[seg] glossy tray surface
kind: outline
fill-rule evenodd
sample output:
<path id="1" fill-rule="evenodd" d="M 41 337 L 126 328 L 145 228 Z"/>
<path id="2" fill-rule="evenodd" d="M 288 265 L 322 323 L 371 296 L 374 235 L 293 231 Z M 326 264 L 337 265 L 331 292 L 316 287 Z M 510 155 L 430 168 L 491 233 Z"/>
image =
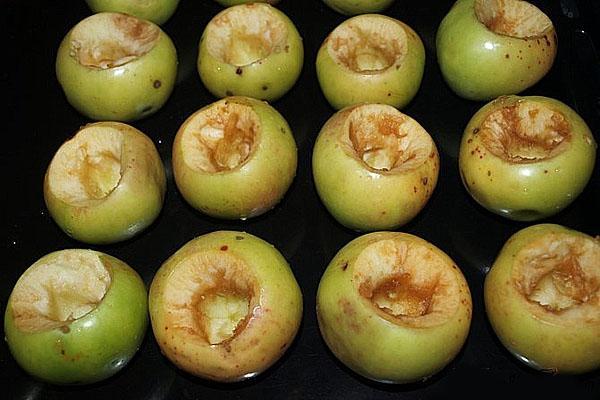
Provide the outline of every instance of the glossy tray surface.
<path id="1" fill-rule="evenodd" d="M 122 259 L 137 270 L 148 286 L 160 265 L 181 246 L 198 235 L 221 229 L 247 231 L 277 246 L 290 264 L 303 293 L 304 307 L 303 321 L 296 339 L 282 359 L 258 378 L 235 384 L 218 384 L 196 378 L 177 369 L 161 354 L 150 329 L 137 355 L 124 370 L 105 382 L 83 387 L 58 387 L 36 381 L 23 372 L 13 360 L 5 343 L 0 344 L 0 378 L 5 398 L 26 399 L 117 398 L 163 399 L 230 398 L 358 399 L 377 398 L 435 398 L 468 393 L 518 395 L 524 392 L 547 398 L 600 399 L 600 376 L 597 372 L 579 376 L 553 376 L 524 367 L 505 350 L 495 336 L 487 320 L 483 303 L 483 279 L 505 241 L 514 233 L 530 224 L 501 219 L 478 206 L 463 188 L 458 171 L 458 148 L 465 124 L 484 103 L 464 100 L 453 94 L 443 80 L 435 56 L 435 31 L 453 2 L 397 0 L 385 13 L 410 25 L 422 38 L 426 51 L 426 66 L 422 86 L 413 101 L 402 111 L 419 121 L 434 138 L 440 153 L 441 166 L 439 183 L 425 210 L 400 230 L 422 237 L 445 251 L 461 268 L 469 284 L 473 300 L 473 318 L 469 336 L 460 354 L 441 372 L 422 384 L 390 385 L 372 383 L 356 375 L 337 361 L 320 336 L 315 313 L 315 295 L 322 273 L 336 252 L 359 234 L 340 226 L 327 212 L 317 196 L 311 174 L 311 152 L 320 127 L 334 112 L 320 92 L 314 68 L 317 50 L 328 33 L 346 18 L 316 0 L 282 0 L 278 7 L 294 21 L 305 43 L 305 62 L 301 77 L 292 90 L 272 105 L 289 121 L 298 147 L 299 162 L 296 178 L 280 205 L 262 216 L 244 221 L 223 221 L 206 217 L 188 206 L 176 189 L 170 168 L 172 140 L 181 123 L 194 111 L 216 100 L 203 86 L 196 71 L 197 45 L 204 26 L 222 7 L 211 0 L 182 0 L 174 16 L 162 27 L 174 41 L 179 57 L 178 80 L 171 98 L 158 113 L 132 124 L 153 139 L 167 168 L 168 188 L 164 208 L 157 221 L 141 235 L 122 244 L 91 247 Z M 1 247 L 3 264 L 0 294 L 2 313 L 14 284 L 25 269 L 44 254 L 61 249 L 90 247 L 67 237 L 51 219 L 44 204 L 42 189 L 43 174 L 56 149 L 88 121 L 68 104 L 55 77 L 54 62 L 59 43 L 68 30 L 91 12 L 83 1 L 56 1 L 52 2 L 4 0 L 1 20 L 4 61 L 1 70 L 4 130 L 2 139 L 3 231 Z M 559 52 L 553 68 L 543 80 L 522 94 L 555 97 L 577 110 L 600 140 L 600 63 L 597 56 L 600 43 L 591 40 L 598 31 L 600 8 L 594 1 L 534 1 L 553 20 L 558 32 Z M 561 213 L 539 222 L 557 223 L 593 235 L 600 234 L 600 167 L 597 162 L 592 179 L 580 197 Z"/>

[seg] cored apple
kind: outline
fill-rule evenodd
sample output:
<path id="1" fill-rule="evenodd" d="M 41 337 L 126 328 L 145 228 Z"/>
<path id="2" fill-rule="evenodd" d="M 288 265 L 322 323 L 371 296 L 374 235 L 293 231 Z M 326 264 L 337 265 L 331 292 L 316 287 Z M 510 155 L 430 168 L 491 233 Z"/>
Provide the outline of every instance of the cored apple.
<path id="1" fill-rule="evenodd" d="M 207 379 L 226 382 L 243 380 L 258 375 L 277 361 L 291 344 L 299 328 L 302 315 L 302 297 L 300 289 L 286 260 L 274 246 L 257 237 L 247 233 L 231 231 L 218 231 L 201 236 L 187 243 L 166 261 L 157 272 L 151 285 L 149 297 L 150 316 L 155 337 L 164 355 L 180 368 L 194 375 Z"/>
<path id="2" fill-rule="evenodd" d="M 418 122 L 389 105 L 375 104 L 364 104 L 345 108 L 333 115 L 322 128 L 318 136 L 313 150 L 312 163 L 314 181 L 320 199 L 335 219 L 343 225 L 354 230 L 367 231 L 394 229 L 404 225 L 418 214 L 428 201 L 436 185 L 439 171 L 439 156 L 434 142 L 428 133 Z"/>
<path id="3" fill-rule="evenodd" d="M 56 61 L 56 71 L 57 77 L 69 103 L 82 114 L 92 119 L 103 120 L 131 121 L 146 117 L 158 111 L 168 99 L 174 86 L 177 72 L 177 57 L 176 50 L 170 38 L 154 23 L 124 14 L 116 13 L 98 13 L 84 19 L 68 32 L 58 50 Z"/>
<path id="4" fill-rule="evenodd" d="M 166 187 L 166 177 L 162 161 L 152 140 L 140 131 L 127 124 L 116 122 L 98 122 L 85 126 L 59 148 L 49 165 L 44 180 L 44 198 L 51 216 L 63 231 L 79 241 L 96 244 L 112 243 L 125 240 L 138 234 L 150 225 L 160 213 L 164 199 Z"/>
<path id="5" fill-rule="evenodd" d="M 459 161 L 460 171 L 464 185 L 473 198 L 488 210 L 513 220 L 532 221 L 551 216 L 568 206 L 584 189 L 594 169 L 597 145 L 588 126 L 574 110 L 558 100 L 539 96 L 518 97 L 514 96 L 503 96 L 485 105 L 472 118 L 465 129 L 460 148 Z"/>
<path id="6" fill-rule="evenodd" d="M 207 24 L 200 41 L 197 66 L 200 77 L 206 88 L 215 96 L 219 98 L 235 95 L 246 96 L 269 101 L 274 101 L 284 95 L 296 82 L 302 69 L 304 53 L 302 40 L 292 21 L 281 11 L 265 3 L 255 3 L 238 5 L 224 9 Z"/>
<path id="7" fill-rule="evenodd" d="M 424 70 L 425 52 L 423 44 L 417 33 L 407 25 L 393 18 L 382 15 L 368 14 L 347 19 L 334 29 L 321 46 L 316 58 L 316 70 L 321 89 L 329 103 L 336 109 L 359 103 L 384 103 L 399 108 L 406 106 L 416 94 L 420 86 Z"/>
<path id="8" fill-rule="evenodd" d="M 461 97 L 473 100 L 490 100 L 502 95 L 516 94 L 532 86 L 545 76 L 552 66 L 557 52 L 557 41 L 556 34 L 552 21 L 539 9 L 526 1 L 516 0 L 458 0 L 440 24 L 436 38 L 437 58 L 443 75 L 450 88 Z"/>
<path id="9" fill-rule="evenodd" d="M 334 10 L 342 14 L 351 15 L 380 12 L 387 8 L 394 0 L 323 0 L 325 4 Z"/>
<path id="10" fill-rule="evenodd" d="M 600 369 L 600 239 L 559 225 L 549 224 L 540 224 L 528 227 L 517 232 L 506 242 L 485 279 L 484 293 L 486 310 L 493 329 L 504 346 L 520 361 L 533 368 L 552 373 L 578 374 Z"/>
<path id="11" fill-rule="evenodd" d="M 331 261 L 321 279 L 317 295 L 317 312 L 319 327 L 326 343 L 336 357 L 356 373 L 372 380 L 389 383 L 407 383 L 426 379 L 440 370 L 456 357 L 463 345 L 469 332 L 472 308 L 471 295 L 466 281 L 457 265 L 441 250 L 419 237 L 399 232 L 375 232 L 358 237 L 342 248 Z"/>
<path id="12" fill-rule="evenodd" d="M 274 108 L 265 102 L 246 97 L 227 97 L 196 111 L 182 124 L 174 140 L 172 160 L 174 177 L 178 188 L 186 201 L 195 208 L 213 217 L 231 219 L 245 219 L 263 214 L 279 203 L 294 179 L 297 163 L 297 151 L 295 141 L 287 122 Z"/>
<path id="13" fill-rule="evenodd" d="M 148 322 L 146 289 L 140 276 L 124 262 L 101 252 L 79 249 L 70 249 L 51 253 L 41 258 L 25 271 L 16 284 L 8 300 L 4 321 L 4 328 L 7 344 L 16 361 L 27 372 L 38 379 L 56 384 L 88 384 L 108 378 L 122 369 L 136 353 L 143 339 Z"/>
<path id="14" fill-rule="evenodd" d="M 148 20 L 160 25 L 167 21 L 174 13 L 179 3 L 179 0 L 92 0 L 85 0 L 94 13 L 105 12 L 116 12 L 128 14 L 143 19 Z"/>

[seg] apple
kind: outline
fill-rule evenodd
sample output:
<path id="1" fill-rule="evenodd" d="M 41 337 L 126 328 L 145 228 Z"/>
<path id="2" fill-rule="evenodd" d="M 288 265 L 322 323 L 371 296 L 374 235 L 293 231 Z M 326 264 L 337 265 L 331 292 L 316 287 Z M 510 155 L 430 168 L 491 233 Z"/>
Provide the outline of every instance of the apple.
<path id="1" fill-rule="evenodd" d="M 276 362 L 291 344 L 299 328 L 303 309 L 300 289 L 286 260 L 276 248 L 262 239 L 247 233 L 231 231 L 217 231 L 195 238 L 186 244 L 161 265 L 151 284 L 149 296 L 149 309 L 154 334 L 163 354 L 177 366 L 188 373 L 207 379 L 224 382 L 237 381 L 256 376 Z"/>
<path id="2" fill-rule="evenodd" d="M 482 107 L 470 120 L 464 132 L 460 146 L 459 159 L 460 172 L 464 185 L 471 196 L 486 209 L 510 219 L 522 221 L 533 221 L 553 215 L 568 206 L 584 189 L 594 169 L 597 145 L 588 126 L 574 110 L 558 100 L 539 96 L 503 96 Z"/>
<path id="3" fill-rule="evenodd" d="M 273 5 L 277 4 L 281 0 L 214 0 L 216 1 L 220 4 L 226 7 L 228 7 L 241 4 L 262 2 L 267 3 Z"/>
<path id="4" fill-rule="evenodd" d="M 382 15 L 368 14 L 353 17 L 344 21 L 332 31 L 322 44 L 317 55 L 316 64 L 317 77 L 321 88 L 328 102 L 336 109 L 359 103 L 384 103 L 399 108 L 406 106 L 416 94 L 420 86 L 424 71 L 425 53 L 423 44 L 417 33 L 401 21 Z"/>
<path id="5" fill-rule="evenodd" d="M 105 12 L 118 12 L 132 15 L 138 18 L 148 20 L 160 25 L 166 22 L 173 14 L 178 6 L 179 0 L 90 0 L 86 0 L 88 5 L 94 13 Z"/>
<path id="6" fill-rule="evenodd" d="M 317 312 L 319 328 L 327 345 L 338 359 L 355 372 L 371 380 L 389 383 L 408 383 L 426 379 L 442 369 L 456 356 L 464 344 L 470 328 L 472 304 L 469 288 L 459 268 L 444 252 L 425 240 L 406 233 L 382 231 L 363 235 L 346 244 L 334 257 L 323 274 L 317 291 Z"/>
<path id="7" fill-rule="evenodd" d="M 532 86 L 545 76 L 552 66 L 557 52 L 557 41 L 556 34 L 552 21 L 539 9 L 526 1 L 514 0 L 458 0 L 442 21 L 437 32 L 436 41 L 437 57 L 441 71 L 450 88 L 458 95 L 464 98 L 474 100 L 491 100 L 501 95 L 516 94 Z"/>
<path id="8" fill-rule="evenodd" d="M 158 111 L 168 99 L 174 86 L 177 72 L 177 57 L 176 50 L 170 38 L 154 23 L 131 16 L 118 13 L 98 13 L 84 19 L 68 32 L 59 47 L 56 59 L 56 75 L 69 103 L 82 114 L 92 119 L 103 120 L 131 121 L 146 117 Z"/>
<path id="9" fill-rule="evenodd" d="M 338 12 L 345 15 L 351 15 L 380 12 L 387 8 L 394 0 L 323 0 L 326 5 Z"/>
<path id="10" fill-rule="evenodd" d="M 124 262 L 101 252 L 79 249 L 67 249 L 47 254 L 28 268 L 18 280 L 8 300 L 4 321 L 5 337 L 9 348 L 17 363 L 28 373 L 38 379 L 55 384 L 86 384 L 101 381 L 115 374 L 125 366 L 137 351 L 145 334 L 148 322 L 146 289 L 140 276 Z"/>
<path id="11" fill-rule="evenodd" d="M 215 16 L 207 25 L 200 40 L 197 67 L 201 79 L 206 88 L 215 96 L 219 98 L 235 95 L 247 96 L 272 102 L 284 95 L 296 82 L 302 69 L 304 53 L 302 40 L 292 21 L 281 11 L 265 2 L 233 6 L 225 9 Z"/>
<path id="12" fill-rule="evenodd" d="M 285 119 L 268 103 L 248 97 L 228 97 L 204 107 L 193 114 L 182 124 L 175 138 L 172 153 L 172 163 L 175 182 L 184 199 L 195 208 L 210 216 L 227 219 L 244 219 L 261 215 L 279 203 L 295 177 L 297 164 L 297 151 L 294 138 Z"/>
<path id="13" fill-rule="evenodd" d="M 511 236 L 500 252 L 485 279 L 484 294 L 486 311 L 493 329 L 504 346 L 519 360 L 532 368 L 553 373 L 578 374 L 600 369 L 600 270 L 598 262 L 600 258 L 600 239 L 559 225 L 549 224 L 538 224 L 523 229 Z"/>
<path id="14" fill-rule="evenodd" d="M 439 172 L 439 156 L 434 142 L 427 132 L 418 122 L 389 105 L 377 104 L 363 104 L 344 108 L 333 115 L 321 129 L 313 149 L 312 166 L 314 181 L 319 196 L 325 206 L 337 221 L 348 228 L 361 231 L 392 230 L 405 224 L 417 215 L 426 204 L 436 185 Z"/>
<path id="15" fill-rule="evenodd" d="M 118 122 L 98 122 L 84 126 L 58 149 L 49 165 L 45 176 L 43 189 L 45 202 L 51 216 L 61 229 L 70 236 L 80 241 L 95 244 L 104 244 L 122 241 L 137 235 L 154 221 L 160 213 L 164 199 L 166 187 L 166 177 L 164 168 L 156 147 L 150 138 L 130 125 Z"/>

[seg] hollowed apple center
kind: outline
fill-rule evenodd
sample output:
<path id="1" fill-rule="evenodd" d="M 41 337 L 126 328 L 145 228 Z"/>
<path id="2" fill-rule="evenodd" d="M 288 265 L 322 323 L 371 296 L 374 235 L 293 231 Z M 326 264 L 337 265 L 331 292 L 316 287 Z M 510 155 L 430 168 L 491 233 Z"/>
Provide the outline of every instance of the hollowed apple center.
<path id="1" fill-rule="evenodd" d="M 181 262 L 171 274 L 165 288 L 165 306 L 170 313 L 168 322 L 169 328 L 188 332 L 191 336 L 210 345 L 218 345 L 230 341 L 243 331 L 257 306 L 256 301 L 257 285 L 253 276 L 249 274 L 247 265 L 241 259 L 221 250 L 208 250 L 191 255 Z"/>
<path id="2" fill-rule="evenodd" d="M 475 14 L 478 20 L 490 30 L 498 34 L 524 39 L 543 36 L 552 26 L 552 21 L 543 12 L 533 5 L 525 1 L 517 0 L 475 0 Z"/>
<path id="3" fill-rule="evenodd" d="M 287 43 L 287 29 L 284 21 L 266 4 L 248 4 L 241 6 L 231 7 L 218 14 L 207 26 L 204 39 L 208 50 L 212 56 L 225 63 L 240 67 L 251 64 L 266 58 L 271 54 L 283 52 Z"/>
<path id="4" fill-rule="evenodd" d="M 540 161 L 551 158 L 565 151 L 570 140 L 571 133 L 570 125 L 563 114 L 540 103 L 525 101 L 520 101 L 503 107 L 493 112 L 486 117 L 480 127 L 479 133 L 486 148 L 494 155 L 507 161 L 515 163 L 527 163 Z"/>
<path id="5" fill-rule="evenodd" d="M 330 55 L 336 62 L 357 73 L 370 73 L 383 71 L 395 64 L 400 63 L 407 51 L 407 38 L 404 30 L 396 21 L 380 16 L 367 15 L 353 18 L 338 26 L 329 36 L 327 48 Z"/>
<path id="6" fill-rule="evenodd" d="M 366 247 L 356 259 L 354 281 L 359 294 L 371 304 L 379 315 L 393 322 L 418 327 L 434 326 L 444 322 L 457 310 L 459 298 L 459 288 L 450 265 L 426 246 L 400 239 L 386 239 L 374 243 Z"/>
<path id="7" fill-rule="evenodd" d="M 26 271 L 16 284 L 12 294 L 12 312 L 16 327 L 21 331 L 33 333 L 63 327 L 93 311 L 103 299 L 111 284 L 111 274 L 97 253 L 85 250 L 67 250 L 58 253 L 42 262 L 36 263 Z"/>
<path id="8" fill-rule="evenodd" d="M 372 169 L 382 171 L 391 171 L 398 172 L 417 168 L 425 162 L 430 154 L 433 146 L 433 141 L 427 132 L 414 120 L 390 106 L 373 104 L 358 106 L 352 111 L 346 120 L 344 132 L 347 132 L 347 138 L 354 155 Z"/>
<path id="9" fill-rule="evenodd" d="M 119 184 L 122 176 L 122 170 L 121 157 L 123 149 L 123 140 L 122 133 L 116 128 L 104 126 L 90 125 L 79 131 L 73 138 L 62 145 L 55 155 L 48 169 L 48 186 L 55 196 L 67 203 L 77 205 L 84 205 L 91 201 L 100 200 L 108 197 Z"/>
<path id="10" fill-rule="evenodd" d="M 240 166 L 249 159 L 257 143 L 260 130 L 260 121 L 258 116 L 250 106 L 239 104 L 229 101 L 222 101 L 194 115 L 185 127 L 182 136 L 182 148 L 184 160 L 187 165 L 196 170 L 211 173 L 231 170 Z"/>
<path id="11" fill-rule="evenodd" d="M 525 297 L 529 301 L 536 304 L 551 312 L 561 312 L 580 317 L 585 316 L 589 319 L 600 321 L 600 270 L 599 266 L 600 254 L 600 242 L 596 240 L 564 234 L 551 233 L 545 235 L 526 246 L 516 255 L 513 271 L 513 278 L 517 288 Z"/>
<path id="12" fill-rule="evenodd" d="M 123 65 L 144 55 L 153 49 L 159 39 L 160 28 L 152 23 L 128 15 L 116 13 L 99 13 L 85 19 L 74 27 L 70 36 L 70 45 L 71 55 L 82 65 L 93 68 L 106 69 Z"/>

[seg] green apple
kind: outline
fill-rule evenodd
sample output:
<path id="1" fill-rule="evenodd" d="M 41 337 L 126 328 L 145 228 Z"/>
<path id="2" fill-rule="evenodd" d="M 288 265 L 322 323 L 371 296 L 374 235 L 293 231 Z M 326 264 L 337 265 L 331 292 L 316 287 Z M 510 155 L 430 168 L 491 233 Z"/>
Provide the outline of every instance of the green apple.
<path id="1" fill-rule="evenodd" d="M 407 383 L 426 379 L 440 370 L 455 358 L 465 342 L 470 327 L 472 304 L 469 288 L 459 268 L 444 252 L 421 238 L 406 233 L 392 232 L 375 232 L 358 237 L 346 245 L 335 255 L 322 276 L 317 293 L 317 313 L 320 330 L 326 343 L 336 357 L 356 373 L 372 380 L 389 383 Z"/>
<path id="2" fill-rule="evenodd" d="M 389 105 L 375 104 L 363 104 L 344 108 L 333 115 L 322 128 L 316 140 L 312 157 L 312 166 L 314 181 L 319 197 L 336 220 L 348 228 L 361 231 L 390 230 L 400 227 L 416 216 L 426 204 L 436 186 L 439 172 L 439 157 L 435 144 L 429 134 L 418 122 Z"/>
<path id="3" fill-rule="evenodd" d="M 49 165 L 44 180 L 44 198 L 50 214 L 57 224 L 69 235 L 82 242 L 97 244 L 115 243 L 133 237 L 149 226 L 158 217 L 163 204 L 166 187 L 166 177 L 164 168 L 157 150 L 151 139 L 138 130 L 126 124 L 118 122 L 98 122 L 82 127 L 73 138 L 64 143 L 58 150 Z"/>
<path id="4" fill-rule="evenodd" d="M 151 115 L 161 108 L 169 97 L 174 86 L 177 72 L 177 57 L 176 50 L 170 38 L 154 23 L 131 16 L 118 13 L 97 13 L 83 20 L 70 30 L 61 43 L 56 56 L 56 75 L 69 103 L 82 114 L 92 119 L 126 121 L 136 120 Z"/>
<path id="5" fill-rule="evenodd" d="M 5 337 L 9 348 L 16 361 L 27 372 L 38 379 L 55 384 L 88 384 L 108 378 L 122 369 L 138 350 L 144 336 L 148 322 L 146 289 L 139 275 L 124 262 L 105 254 L 90 250 L 70 249 L 51 253 L 41 258 L 25 271 L 16 284 L 8 300 L 4 322 Z"/>
<path id="6" fill-rule="evenodd" d="M 597 145 L 589 128 L 574 110 L 558 100 L 539 96 L 518 97 L 514 96 L 503 96 L 483 106 L 470 120 L 465 130 L 460 147 L 459 160 L 460 173 L 466 189 L 475 200 L 490 211 L 514 220 L 531 221 L 551 216 L 568 206 L 584 189 L 594 169 Z"/>
<path id="7" fill-rule="evenodd" d="M 292 21 L 282 12 L 266 3 L 236 5 L 225 9 L 215 16 L 207 25 L 200 40 L 197 67 L 201 79 L 206 88 L 215 96 L 219 98 L 235 95 L 247 96 L 272 102 L 284 95 L 296 82 L 302 69 L 304 53 L 302 40 Z"/>
<path id="8" fill-rule="evenodd" d="M 354 15 L 359 14 L 380 12 L 387 8 L 394 0 L 323 0 L 326 5 L 338 12 L 345 15 Z"/>
<path id="9" fill-rule="evenodd" d="M 180 192 L 188 203 L 200 211 L 213 217 L 229 219 L 244 219 L 261 215 L 278 204 L 295 178 L 297 163 L 297 151 L 295 141 L 287 122 L 274 108 L 265 102 L 247 97 L 228 97 L 202 108 L 190 116 L 181 126 L 175 138 L 172 153 L 172 164 L 175 181 Z"/>
<path id="10" fill-rule="evenodd" d="M 167 21 L 173 14 L 178 6 L 179 0 L 86 0 L 88 5 L 94 13 L 105 12 L 118 12 L 132 15 L 138 18 L 148 20 L 160 25 Z"/>
<path id="11" fill-rule="evenodd" d="M 485 279 L 484 294 L 486 311 L 494 331 L 504 346 L 518 359 L 530 367 L 552 373 L 578 374 L 600 369 L 600 269 L 598 263 L 600 259 L 600 239 L 555 224 L 540 224 L 527 227 L 517 232 L 506 242 Z"/>
<path id="12" fill-rule="evenodd" d="M 250 3 L 255 3 L 262 2 L 267 3 L 273 5 L 277 4 L 281 0 L 214 0 L 216 1 L 220 4 L 226 7 L 228 7 L 241 4 Z"/>
<path id="13" fill-rule="evenodd" d="M 443 75 L 450 88 L 461 97 L 473 100 L 490 100 L 501 95 L 516 94 L 532 86 L 545 76 L 552 66 L 557 52 L 557 40 L 555 30 L 551 20 L 539 9 L 525 1 L 517 0 L 458 0 L 440 24 L 436 38 L 437 58 Z"/>
<path id="14" fill-rule="evenodd" d="M 369 14 L 347 19 L 334 29 L 321 46 L 316 58 L 316 70 L 320 86 L 328 102 L 336 109 L 359 103 L 384 103 L 399 108 L 406 106 L 416 94 L 420 86 L 424 71 L 425 53 L 423 43 L 415 31 L 401 21 L 383 15 Z"/>
<path id="15" fill-rule="evenodd" d="M 227 382 L 243 380 L 258 375 L 278 360 L 290 345 L 298 331 L 302 316 L 302 297 L 300 289 L 286 260 L 274 246 L 257 237 L 247 233 L 231 231 L 217 231 L 193 239 L 165 261 L 156 274 L 150 288 L 149 307 L 153 331 L 163 354 L 177 366 L 191 374 L 211 380 Z"/>

